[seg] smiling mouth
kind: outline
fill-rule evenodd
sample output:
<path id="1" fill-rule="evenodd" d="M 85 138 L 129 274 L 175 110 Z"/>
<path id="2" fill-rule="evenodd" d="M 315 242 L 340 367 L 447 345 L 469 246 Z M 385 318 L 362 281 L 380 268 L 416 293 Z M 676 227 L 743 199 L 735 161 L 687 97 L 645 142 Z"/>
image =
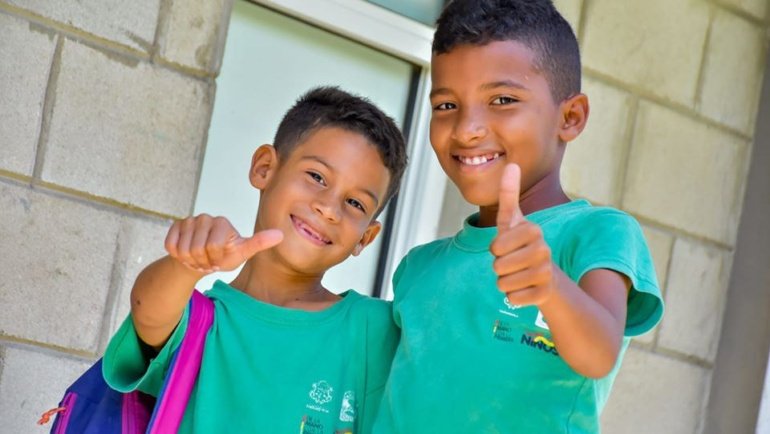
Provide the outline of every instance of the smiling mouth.
<path id="1" fill-rule="evenodd" d="M 468 166 L 481 166 L 488 163 L 498 160 L 504 154 L 497 152 L 493 153 L 474 156 L 466 156 L 454 155 L 453 158 L 458 161 L 462 164 Z"/>
<path id="2" fill-rule="evenodd" d="M 313 228 L 308 224 L 298 217 L 291 215 L 291 219 L 294 226 L 297 231 L 307 239 L 316 244 L 321 246 L 328 245 L 332 244 L 331 240 L 325 237 Z"/>

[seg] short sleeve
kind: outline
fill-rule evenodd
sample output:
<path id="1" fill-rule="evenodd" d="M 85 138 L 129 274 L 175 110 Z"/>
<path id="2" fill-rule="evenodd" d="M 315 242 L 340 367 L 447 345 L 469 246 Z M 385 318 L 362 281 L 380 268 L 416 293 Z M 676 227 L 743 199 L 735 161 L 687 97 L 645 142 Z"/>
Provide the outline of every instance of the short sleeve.
<path id="1" fill-rule="evenodd" d="M 568 257 L 569 268 L 566 273 L 576 282 L 588 271 L 601 268 L 616 271 L 628 277 L 632 285 L 628 299 L 625 335 L 630 337 L 642 334 L 652 329 L 660 320 L 663 314 L 663 302 L 658 285 L 652 258 L 638 222 L 631 216 L 620 211 L 607 208 L 597 208 L 569 228 L 568 244 L 564 250 Z"/>
<path id="2" fill-rule="evenodd" d="M 164 378 L 174 352 L 179 346 L 186 331 L 189 308 L 188 304 L 178 325 L 156 357 L 147 360 L 130 314 L 124 321 L 107 346 L 103 359 L 103 376 L 110 387 L 124 393 L 139 390 L 150 395 L 157 396 L 163 383 Z"/>

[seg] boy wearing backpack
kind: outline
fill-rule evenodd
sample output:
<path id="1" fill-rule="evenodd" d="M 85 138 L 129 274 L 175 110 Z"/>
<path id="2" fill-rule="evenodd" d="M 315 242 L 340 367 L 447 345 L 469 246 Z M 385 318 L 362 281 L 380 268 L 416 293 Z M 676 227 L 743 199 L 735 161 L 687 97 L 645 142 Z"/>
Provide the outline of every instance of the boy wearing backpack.
<path id="1" fill-rule="evenodd" d="M 404 138 L 392 120 L 371 103 L 335 88 L 318 88 L 302 96 L 283 118 L 272 145 L 259 146 L 253 156 L 248 179 L 261 193 L 253 237 L 241 237 L 225 217 L 201 215 L 174 222 L 164 243 L 169 255 L 146 267 L 137 278 L 131 294 L 131 313 L 110 342 L 104 357 L 104 376 L 112 388 L 125 392 L 137 389 L 157 396 L 173 353 L 185 334 L 188 302 L 196 282 L 207 273 L 232 270 L 245 262 L 242 270 L 230 284 L 219 281 L 206 294 L 215 304 L 214 322 L 207 336 L 199 376 L 178 432 L 297 433 L 368 433 L 381 397 L 397 339 L 389 304 L 351 291 L 336 295 L 320 284 L 325 271 L 350 256 L 359 254 L 377 236 L 381 225 L 375 219 L 399 185 L 406 162 Z"/>

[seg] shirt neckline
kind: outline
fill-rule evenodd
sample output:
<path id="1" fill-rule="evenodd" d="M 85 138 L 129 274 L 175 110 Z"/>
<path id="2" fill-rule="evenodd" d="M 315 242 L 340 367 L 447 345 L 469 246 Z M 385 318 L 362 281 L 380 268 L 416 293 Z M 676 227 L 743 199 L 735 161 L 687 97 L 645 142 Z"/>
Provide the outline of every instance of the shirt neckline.
<path id="1" fill-rule="evenodd" d="M 463 228 L 454 236 L 453 241 L 456 246 L 461 249 L 472 252 L 488 251 L 489 246 L 496 236 L 498 231 L 496 226 L 486 227 L 476 227 L 479 217 L 478 211 L 465 219 L 463 223 Z M 552 218 L 557 214 L 562 214 L 568 210 L 590 206 L 590 203 L 584 199 L 579 199 L 537 211 L 525 216 L 526 219 L 537 224 L 543 224 Z"/>
<path id="2" fill-rule="evenodd" d="M 298 325 L 319 324 L 335 318 L 347 310 L 356 302 L 364 297 L 364 296 L 350 289 L 338 295 L 343 298 L 330 306 L 320 311 L 310 311 L 273 305 L 256 299 L 218 279 L 206 295 L 216 300 L 220 300 L 225 304 L 227 309 L 267 321 L 289 325 L 294 324 Z"/>

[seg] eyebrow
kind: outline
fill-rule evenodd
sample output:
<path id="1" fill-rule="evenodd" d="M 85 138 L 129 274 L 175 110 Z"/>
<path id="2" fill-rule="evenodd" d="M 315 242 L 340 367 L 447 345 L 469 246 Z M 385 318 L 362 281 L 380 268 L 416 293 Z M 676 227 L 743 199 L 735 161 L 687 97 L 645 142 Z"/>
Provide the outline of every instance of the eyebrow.
<path id="1" fill-rule="evenodd" d="M 489 90 L 498 88 L 502 87 L 513 88 L 524 90 L 527 90 L 528 88 L 522 84 L 516 81 L 512 80 L 502 80 L 483 84 L 480 88 L 483 90 Z"/>
<path id="2" fill-rule="evenodd" d="M 497 81 L 486 83 L 480 86 L 480 90 L 490 90 L 500 88 L 513 88 L 523 90 L 528 90 L 528 88 L 522 84 L 516 81 L 512 80 L 500 80 Z M 429 97 L 432 98 L 438 95 L 447 95 L 452 93 L 449 88 L 441 87 L 443 88 L 435 88 L 430 91 Z"/>
<path id="3" fill-rule="evenodd" d="M 317 162 L 324 166 L 329 170 L 333 172 L 336 171 L 335 168 L 320 157 L 313 155 L 308 155 L 300 158 L 302 160 L 309 160 Z M 375 193 L 365 188 L 359 189 L 364 193 L 369 196 L 373 199 L 375 203 L 375 207 L 379 206 L 379 199 Z"/>

